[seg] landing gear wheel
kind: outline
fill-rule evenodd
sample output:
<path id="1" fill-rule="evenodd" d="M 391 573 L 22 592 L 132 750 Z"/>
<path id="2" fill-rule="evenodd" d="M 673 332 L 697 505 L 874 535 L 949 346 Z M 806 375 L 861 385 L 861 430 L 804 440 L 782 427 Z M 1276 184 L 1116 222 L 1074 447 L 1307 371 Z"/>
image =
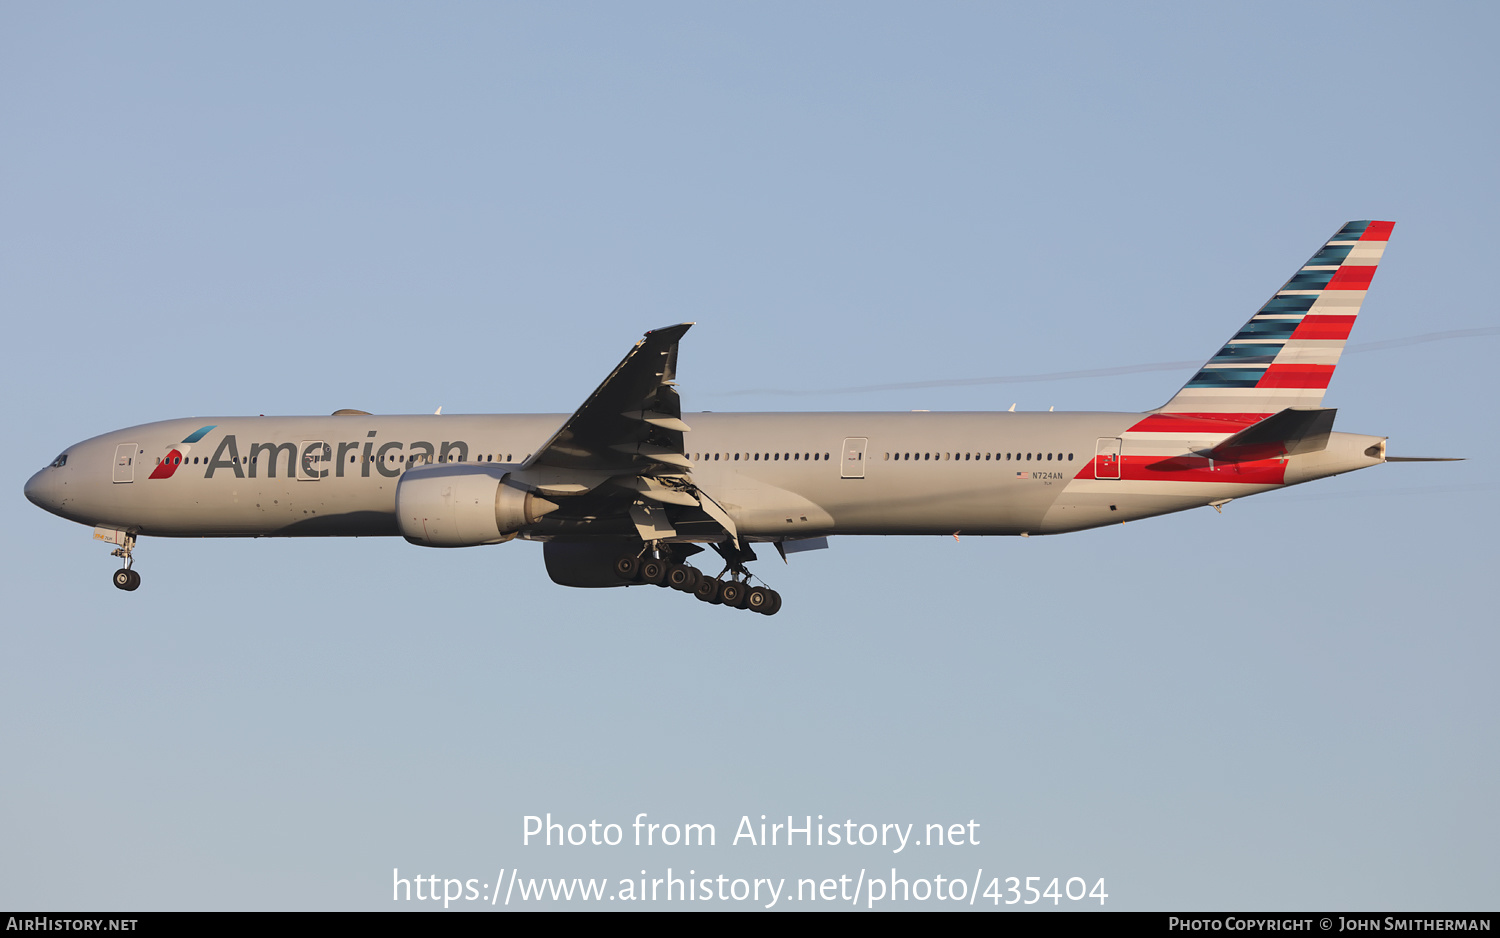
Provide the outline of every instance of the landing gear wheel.
<path id="1" fill-rule="evenodd" d="M 674 564 L 668 567 L 665 579 L 666 585 L 683 592 L 693 592 L 702 577 L 701 573 L 693 567 L 683 564 Z"/>
<path id="2" fill-rule="evenodd" d="M 747 591 L 743 606 L 752 611 L 769 615 L 774 594 L 769 588 L 761 587 L 753 587 Z"/>
<path id="3" fill-rule="evenodd" d="M 133 591 L 139 587 L 141 579 L 139 574 L 133 570 L 122 567 L 113 574 L 113 583 L 117 588 L 126 591 Z"/>
<path id="4" fill-rule="evenodd" d="M 712 578 L 702 577 L 694 589 L 694 595 L 701 601 L 712 604 L 720 604 L 722 601 L 719 596 L 721 581 Z"/>
<path id="5" fill-rule="evenodd" d="M 782 605 L 782 598 L 778 591 L 769 590 L 771 601 L 768 607 L 759 611 L 768 616 L 775 615 L 780 609 Z"/>
<path id="6" fill-rule="evenodd" d="M 648 558 L 640 562 L 638 578 L 640 582 L 660 586 L 664 585 L 664 579 L 666 572 L 666 565 L 663 561 L 653 558 Z"/>
<path id="7" fill-rule="evenodd" d="M 613 568 L 615 573 L 619 578 L 628 582 L 636 581 L 640 567 L 640 559 L 634 555 L 627 554 L 620 557 L 614 562 Z"/>
<path id="8" fill-rule="evenodd" d="M 739 608 L 746 590 L 742 583 L 735 581 L 723 581 L 719 591 L 719 600 L 723 605 Z"/>

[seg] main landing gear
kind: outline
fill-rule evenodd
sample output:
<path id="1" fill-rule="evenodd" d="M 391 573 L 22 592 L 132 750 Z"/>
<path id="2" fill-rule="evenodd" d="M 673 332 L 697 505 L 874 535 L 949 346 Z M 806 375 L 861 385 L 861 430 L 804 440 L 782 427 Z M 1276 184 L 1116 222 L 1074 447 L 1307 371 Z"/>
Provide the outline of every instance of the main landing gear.
<path id="1" fill-rule="evenodd" d="M 125 534 L 123 546 L 112 551 L 111 556 L 123 558 L 124 566 L 113 574 L 112 580 L 116 588 L 126 591 L 134 591 L 140 586 L 141 580 L 140 574 L 132 569 L 132 551 L 135 544 L 135 534 Z"/>
<path id="2" fill-rule="evenodd" d="M 615 562 L 613 568 L 616 575 L 627 582 L 656 585 L 694 594 L 700 601 L 754 611 L 766 615 L 773 615 L 781 608 L 782 600 L 779 593 L 765 586 L 750 586 L 750 574 L 743 561 L 754 558 L 753 552 L 713 545 L 726 561 L 726 569 L 717 577 L 710 577 L 696 568 L 672 558 L 666 551 L 658 550 L 659 556 L 653 556 L 649 553 L 621 555 Z"/>

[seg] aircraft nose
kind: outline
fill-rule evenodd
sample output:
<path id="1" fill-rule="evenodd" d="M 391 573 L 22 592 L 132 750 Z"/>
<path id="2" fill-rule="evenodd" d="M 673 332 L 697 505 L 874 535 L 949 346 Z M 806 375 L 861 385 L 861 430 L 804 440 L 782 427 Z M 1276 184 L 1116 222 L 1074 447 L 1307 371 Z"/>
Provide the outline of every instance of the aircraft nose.
<path id="1" fill-rule="evenodd" d="M 24 493 L 27 499 L 39 507 L 49 511 L 53 510 L 55 503 L 55 487 L 47 469 L 43 469 L 34 474 L 25 484 Z"/>

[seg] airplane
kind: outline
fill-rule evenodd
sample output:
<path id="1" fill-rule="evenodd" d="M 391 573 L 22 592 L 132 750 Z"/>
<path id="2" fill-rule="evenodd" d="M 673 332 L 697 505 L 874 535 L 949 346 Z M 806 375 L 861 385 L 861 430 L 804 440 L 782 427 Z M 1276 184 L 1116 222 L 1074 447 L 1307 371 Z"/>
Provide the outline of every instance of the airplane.
<path id="1" fill-rule="evenodd" d="M 88 526 L 123 560 L 112 581 L 121 591 L 139 588 L 132 555 L 138 537 L 298 537 L 399 536 L 426 547 L 469 547 L 522 539 L 542 542 L 545 566 L 553 582 L 572 587 L 662 586 L 693 593 L 704 602 L 775 615 L 783 599 L 747 567 L 767 545 L 786 555 L 828 546 L 828 537 L 848 535 L 1047 535 L 1085 530 L 1233 500 L 1387 462 L 1439 460 L 1386 455 L 1386 437 L 1332 431 L 1336 411 L 1321 402 L 1394 226 L 1384 220 L 1345 223 L 1164 405 L 1143 413 L 1073 412 L 743 413 L 683 413 L 675 377 L 679 342 L 692 322 L 647 332 L 572 415 L 374 415 L 350 408 L 325 417 L 195 417 L 157 422 L 108 433 L 70 446 L 24 485 L 26 498 L 49 512 Z M 712 548 L 724 567 L 713 577 L 688 561 Z"/>

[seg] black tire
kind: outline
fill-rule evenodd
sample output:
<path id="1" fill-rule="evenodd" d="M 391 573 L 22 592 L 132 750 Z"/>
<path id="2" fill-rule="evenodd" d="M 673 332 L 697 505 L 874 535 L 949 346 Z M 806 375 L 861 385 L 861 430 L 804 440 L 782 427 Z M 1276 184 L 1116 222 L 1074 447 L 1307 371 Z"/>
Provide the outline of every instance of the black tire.
<path id="1" fill-rule="evenodd" d="M 782 605 L 782 598 L 778 591 L 766 590 L 770 595 L 770 600 L 768 604 L 765 608 L 758 610 L 763 614 L 768 616 L 775 615 L 780 609 Z"/>
<path id="2" fill-rule="evenodd" d="M 619 578 L 628 582 L 634 582 L 639 575 L 640 559 L 634 555 L 627 554 L 620 557 L 614 562 L 614 572 Z"/>
<path id="3" fill-rule="evenodd" d="M 123 568 L 114 572 L 112 579 L 116 588 L 127 591 L 134 589 L 138 584 L 131 575 L 133 571 Z"/>
<path id="4" fill-rule="evenodd" d="M 668 567 L 666 575 L 666 583 L 674 589 L 685 592 L 693 592 L 699 581 L 702 577 L 700 572 L 693 567 L 683 564 L 674 564 Z"/>
<path id="5" fill-rule="evenodd" d="M 735 581 L 722 581 L 719 593 L 719 601 L 724 605 L 738 608 L 744 597 L 745 588 L 742 583 Z"/>
<path id="6" fill-rule="evenodd" d="M 648 584 L 660 586 L 664 585 L 664 579 L 666 572 L 666 565 L 663 561 L 653 558 L 648 558 L 641 561 L 638 578 L 640 582 Z"/>
<path id="7" fill-rule="evenodd" d="M 720 580 L 702 577 L 693 592 L 698 600 L 715 605 L 720 603 L 719 592 L 721 585 Z"/>
<path id="8" fill-rule="evenodd" d="M 128 571 L 130 578 L 130 584 L 124 588 L 128 591 L 134 591 L 140 586 L 141 580 L 140 574 L 132 569 Z"/>
<path id="9" fill-rule="evenodd" d="M 771 601 L 772 590 L 762 587 L 753 587 L 747 591 L 743 606 L 751 611 L 761 613 L 766 613 Z"/>

